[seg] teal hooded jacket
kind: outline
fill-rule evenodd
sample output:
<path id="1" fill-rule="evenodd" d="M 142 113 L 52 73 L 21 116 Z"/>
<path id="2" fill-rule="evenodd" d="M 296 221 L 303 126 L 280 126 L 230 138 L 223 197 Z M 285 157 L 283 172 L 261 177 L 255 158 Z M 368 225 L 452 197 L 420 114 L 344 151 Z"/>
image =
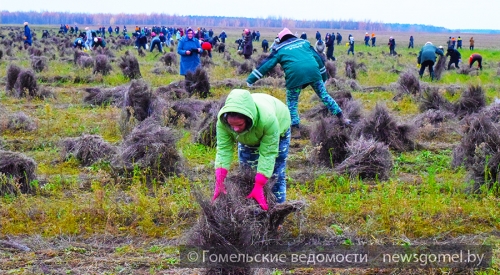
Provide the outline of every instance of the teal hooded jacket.
<path id="1" fill-rule="evenodd" d="M 229 169 L 233 159 L 233 153 L 236 142 L 253 147 L 258 147 L 259 153 L 257 172 L 262 174 L 267 177 L 271 177 L 274 169 L 275 160 L 278 155 L 280 136 L 284 135 L 290 127 L 291 123 L 290 113 L 287 106 L 283 102 L 276 98 L 267 94 L 259 93 L 250 94 L 248 90 L 236 89 L 231 91 L 226 100 L 225 104 L 218 113 L 217 129 L 217 150 L 215 162 L 215 168 L 221 168 Z M 235 132 L 228 124 L 224 114 L 229 112 L 234 112 L 242 114 L 250 118 L 252 122 L 250 127 L 241 133 Z"/>

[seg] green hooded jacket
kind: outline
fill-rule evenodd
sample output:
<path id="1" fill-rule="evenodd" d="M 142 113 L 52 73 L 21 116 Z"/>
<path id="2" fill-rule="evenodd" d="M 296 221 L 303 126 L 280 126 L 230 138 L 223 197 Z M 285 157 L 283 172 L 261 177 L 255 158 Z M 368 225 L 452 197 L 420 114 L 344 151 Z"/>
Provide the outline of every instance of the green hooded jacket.
<path id="1" fill-rule="evenodd" d="M 229 169 L 233 159 L 233 154 L 235 143 L 238 142 L 245 145 L 258 147 L 259 153 L 257 172 L 262 174 L 267 177 L 271 177 L 274 169 L 275 160 L 278 155 L 280 136 L 284 135 L 290 127 L 291 123 L 290 113 L 287 106 L 278 99 L 267 94 L 259 93 L 250 94 L 248 90 L 236 89 L 231 91 L 226 100 L 224 107 L 219 111 L 216 132 L 217 130 L 217 150 L 215 162 L 215 168 L 221 168 Z M 241 133 L 236 133 L 232 129 L 223 115 L 228 112 L 236 112 L 244 115 L 248 117 L 252 120 L 252 124 L 250 128 Z"/>
<path id="2" fill-rule="evenodd" d="M 286 88 L 289 90 L 302 87 L 307 84 L 319 81 L 326 81 L 328 77 L 325 65 L 321 57 L 314 49 L 307 40 L 295 38 L 291 38 L 273 47 L 271 54 L 265 59 L 261 63 L 247 78 L 247 83 L 252 84 L 261 78 L 275 66 L 279 63 L 283 69 L 285 74 Z"/>
<path id="3" fill-rule="evenodd" d="M 436 62 L 436 54 L 437 54 L 443 57 L 444 53 L 443 51 L 432 44 L 428 44 L 426 43 L 421 49 L 417 58 L 417 64 L 421 64 L 426 61 L 431 61 Z"/>

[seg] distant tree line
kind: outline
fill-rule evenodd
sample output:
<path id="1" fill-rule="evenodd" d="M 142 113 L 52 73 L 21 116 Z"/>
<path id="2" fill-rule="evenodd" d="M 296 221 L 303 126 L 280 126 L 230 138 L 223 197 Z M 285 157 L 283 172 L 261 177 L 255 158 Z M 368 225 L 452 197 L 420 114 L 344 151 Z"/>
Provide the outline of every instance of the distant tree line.
<path id="1" fill-rule="evenodd" d="M 29 12 L 18 11 L 14 12 L 6 11 L 1 11 L 0 20 L 0 24 L 21 24 L 27 20 L 30 24 L 47 25 L 72 24 L 85 25 L 142 25 L 188 26 L 239 27 L 259 28 L 262 27 L 274 27 L 279 28 L 285 26 L 289 28 L 297 28 L 328 29 L 337 30 L 341 29 L 371 31 L 375 32 L 384 31 L 413 32 L 453 32 L 454 30 L 429 25 L 413 24 L 386 23 L 367 21 L 339 20 L 297 20 L 279 17 L 255 18 L 230 17 L 214 16 L 189 16 L 173 15 L 161 13 L 141 14 L 128 14 L 122 13 L 118 14 L 104 13 L 93 14 L 87 13 L 53 12 L 46 11 L 42 12 L 29 11 Z"/>

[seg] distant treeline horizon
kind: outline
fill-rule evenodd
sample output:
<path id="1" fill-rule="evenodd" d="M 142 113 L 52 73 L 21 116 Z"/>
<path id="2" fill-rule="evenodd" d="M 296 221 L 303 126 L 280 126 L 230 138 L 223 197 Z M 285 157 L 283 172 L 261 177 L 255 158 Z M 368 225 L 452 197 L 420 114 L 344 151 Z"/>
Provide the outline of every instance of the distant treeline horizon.
<path id="1" fill-rule="evenodd" d="M 500 30 L 482 29 L 449 29 L 432 25 L 414 24 L 386 23 L 369 21 L 339 20 L 298 20 L 287 18 L 278 17 L 256 18 L 212 16 L 192 16 L 174 15 L 162 13 L 154 13 L 148 14 L 142 13 L 138 14 L 86 13 L 56 12 L 16 11 L 12 12 L 3 10 L 0 14 L 0 24 L 21 24 L 27 20 L 30 24 L 43 25 L 58 25 L 63 24 L 76 25 L 90 25 L 117 26 L 129 25 L 153 26 L 151 25 L 204 27 L 205 26 L 216 27 L 265 28 L 263 27 L 278 28 L 284 27 L 293 28 L 348 30 L 359 30 L 371 32 L 389 31 L 410 32 L 452 33 L 453 32 L 495 34 L 500 32 Z"/>

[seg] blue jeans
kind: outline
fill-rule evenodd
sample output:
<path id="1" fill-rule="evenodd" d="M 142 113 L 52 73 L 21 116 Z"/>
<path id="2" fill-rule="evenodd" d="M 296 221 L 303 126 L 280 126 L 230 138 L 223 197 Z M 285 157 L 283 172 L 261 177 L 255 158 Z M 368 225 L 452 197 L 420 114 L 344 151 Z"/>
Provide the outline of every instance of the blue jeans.
<path id="1" fill-rule="evenodd" d="M 288 154 L 290 141 L 291 132 L 289 128 L 282 137 L 280 137 L 279 147 L 273 172 L 271 179 L 277 179 L 272 189 L 273 194 L 276 196 L 276 203 L 283 203 L 286 199 L 286 161 Z M 238 143 L 238 153 L 240 166 L 249 166 L 256 170 L 258 162 L 259 154 L 258 147 L 254 147 Z"/>
<path id="2" fill-rule="evenodd" d="M 321 81 L 314 82 L 310 84 L 313 89 L 317 95 L 332 114 L 336 115 L 342 111 L 339 106 L 336 102 L 328 93 L 325 86 L 324 82 L 320 80 Z M 286 91 L 286 102 L 289 109 L 290 114 L 291 118 L 291 126 L 298 126 L 300 123 L 300 118 L 298 112 L 298 101 L 302 88 L 297 88 L 295 89 L 291 89 Z"/>

